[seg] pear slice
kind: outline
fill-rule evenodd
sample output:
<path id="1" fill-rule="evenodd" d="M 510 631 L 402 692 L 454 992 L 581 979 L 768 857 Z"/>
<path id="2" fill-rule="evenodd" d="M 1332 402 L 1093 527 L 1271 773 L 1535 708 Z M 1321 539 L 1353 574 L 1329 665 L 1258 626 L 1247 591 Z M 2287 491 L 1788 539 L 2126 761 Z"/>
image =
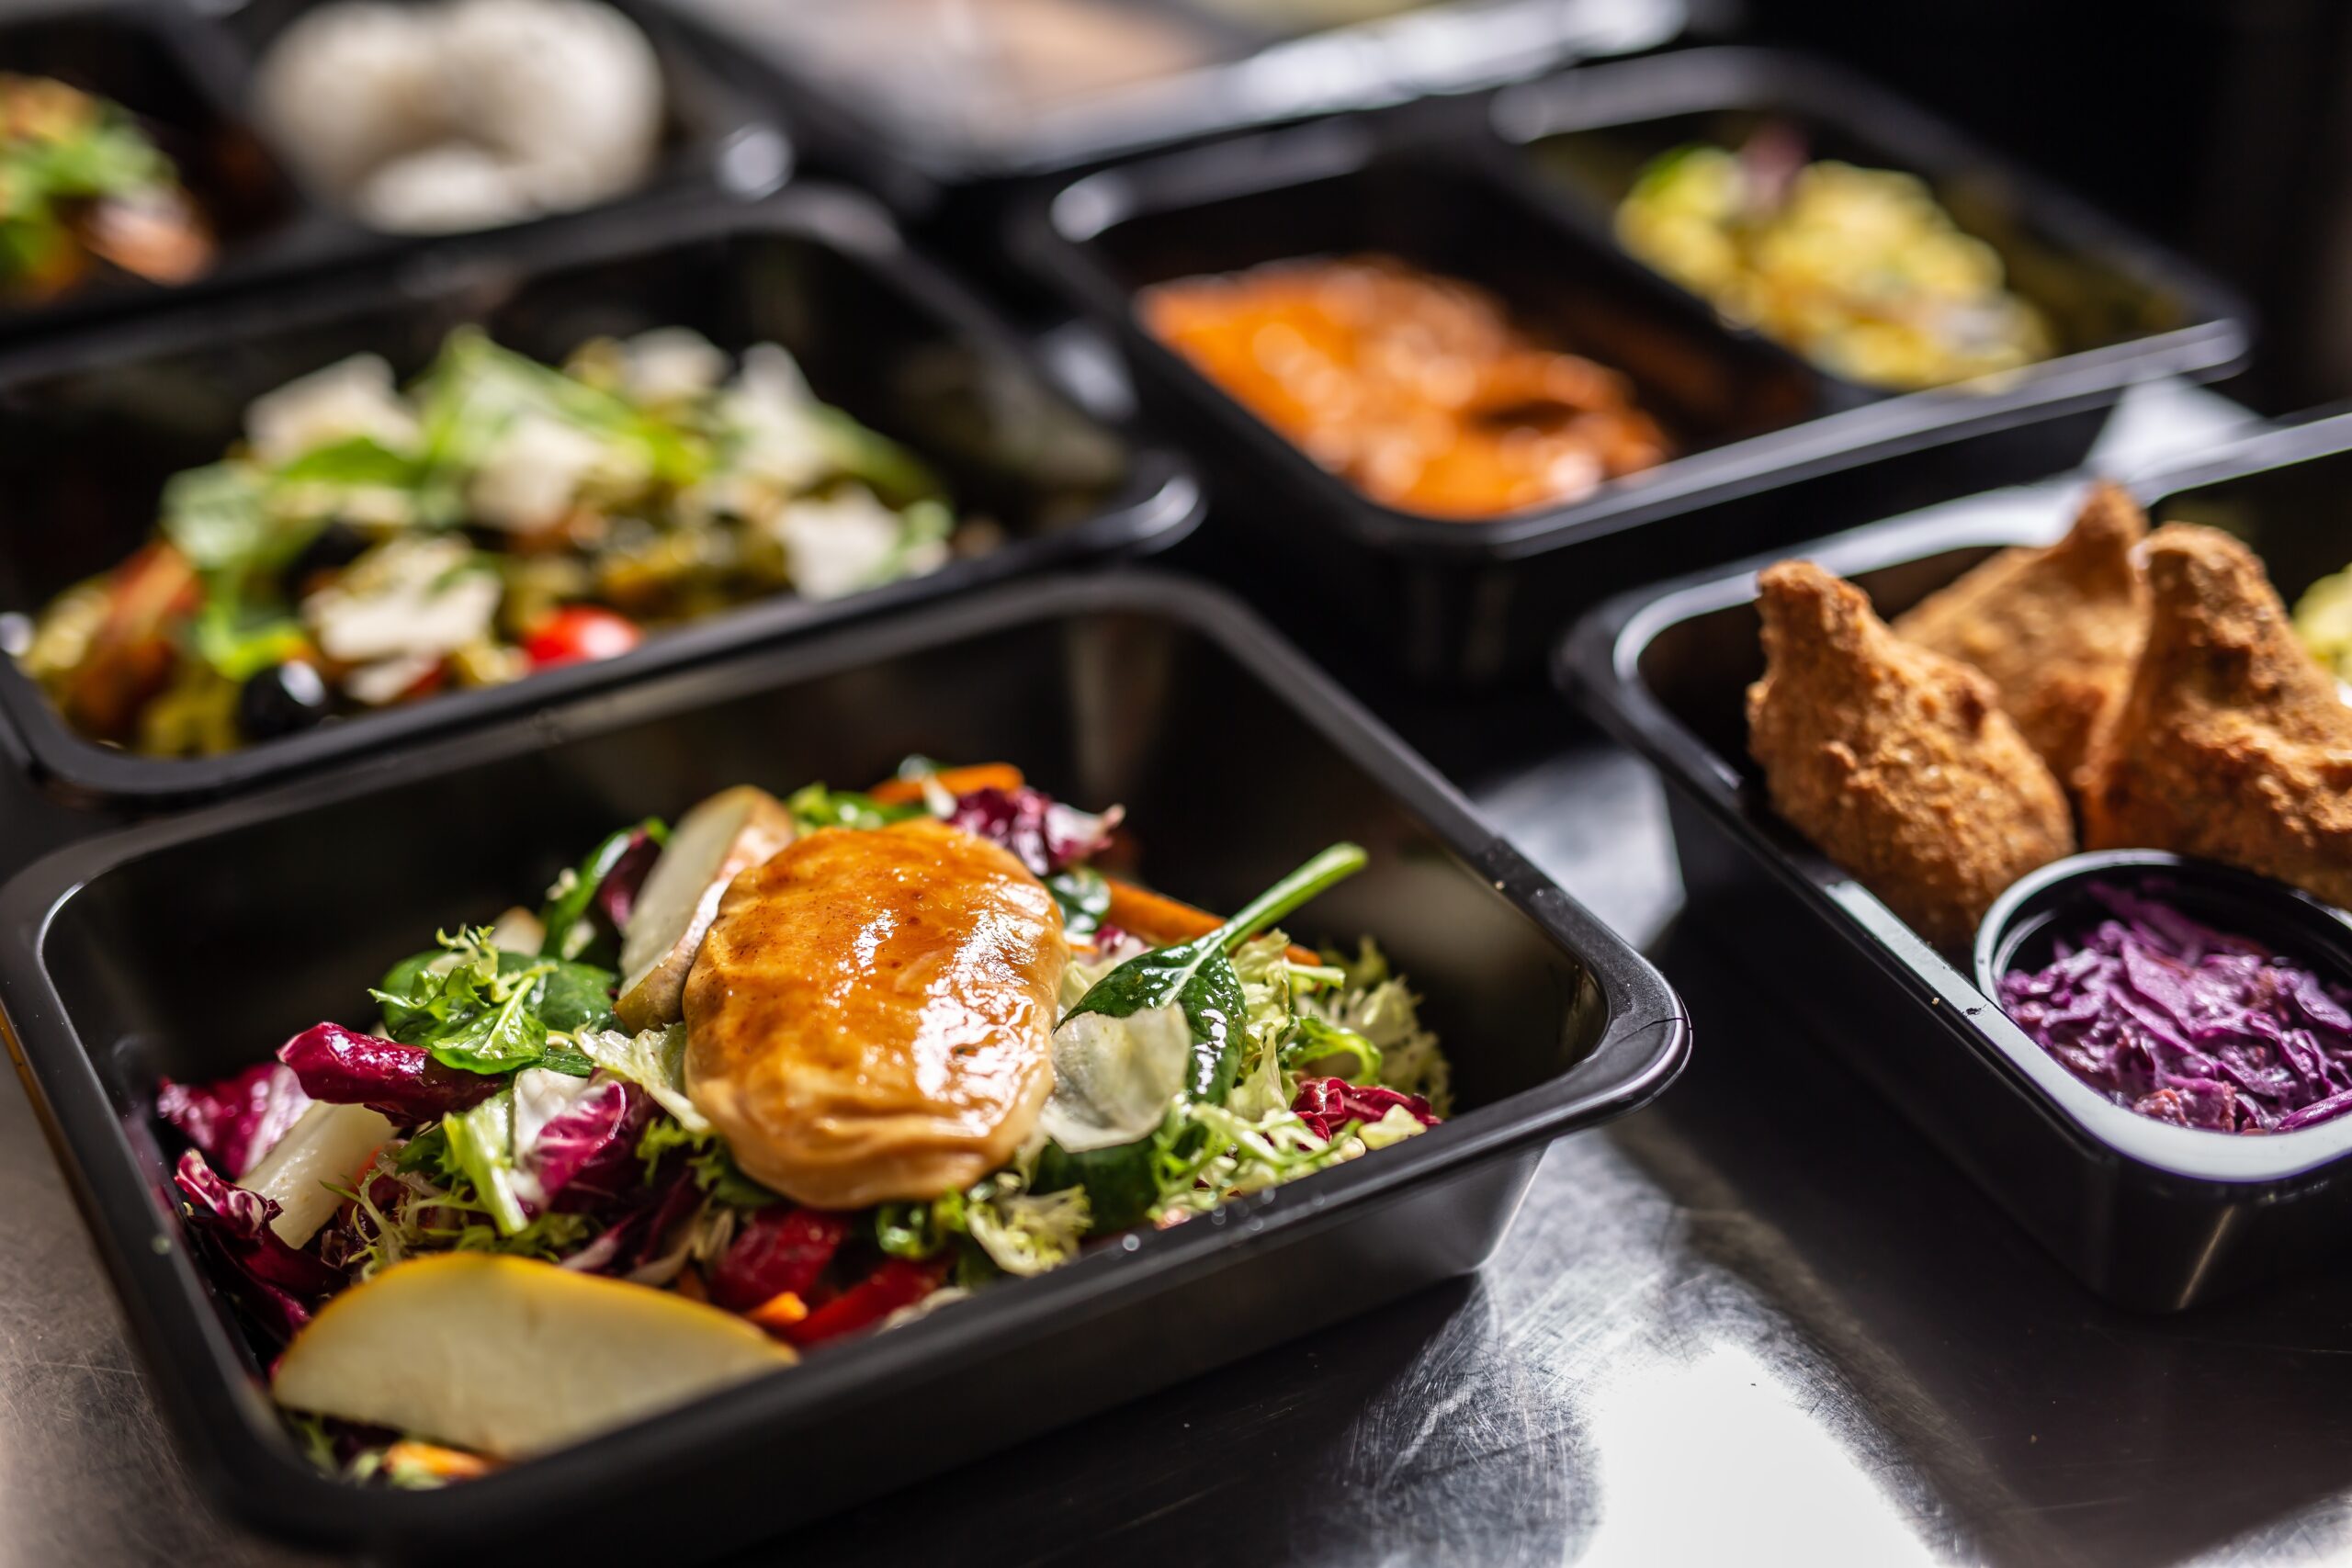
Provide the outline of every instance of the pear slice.
<path id="1" fill-rule="evenodd" d="M 331 1218 L 342 1200 L 326 1183 L 349 1183 L 396 1130 L 391 1121 L 365 1106 L 313 1102 L 237 1184 L 277 1201 L 281 1211 L 269 1228 L 291 1247 L 301 1247 Z"/>
<path id="2" fill-rule="evenodd" d="M 773 795 L 753 786 L 735 786 L 695 805 L 679 822 L 640 892 L 624 935 L 621 966 L 624 980 L 615 1011 L 632 1032 L 675 1023 L 683 1015 L 683 990 L 690 969 L 729 884 L 741 873 L 765 862 L 792 842 L 796 829 L 789 810 Z"/>
<path id="3" fill-rule="evenodd" d="M 402 1262 L 331 1300 L 287 1348 L 274 1372 L 273 1393 L 287 1407 L 375 1425 L 501 1459 L 523 1457 L 573 1443 L 797 1361 L 795 1354 L 740 1316 L 665 1291 L 509 1256 L 452 1252 Z"/>

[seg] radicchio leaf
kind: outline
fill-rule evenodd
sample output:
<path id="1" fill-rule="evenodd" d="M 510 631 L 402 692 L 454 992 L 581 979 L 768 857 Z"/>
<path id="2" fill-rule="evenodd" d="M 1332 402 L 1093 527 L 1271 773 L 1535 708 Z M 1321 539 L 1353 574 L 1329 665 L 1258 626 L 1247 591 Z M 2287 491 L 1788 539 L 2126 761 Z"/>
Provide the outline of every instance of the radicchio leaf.
<path id="1" fill-rule="evenodd" d="M 515 1176 L 517 1190 L 528 1211 L 588 1212 L 610 1202 L 642 1185 L 643 1173 L 636 1153 L 639 1137 L 651 1114 L 651 1099 L 630 1083 L 600 1072 L 586 1080 L 534 1067 L 515 1075 Z"/>
<path id="2" fill-rule="evenodd" d="M 234 1179 L 243 1177 L 270 1151 L 311 1102 L 293 1071 L 280 1062 L 267 1060 L 209 1085 L 191 1085 L 163 1079 L 157 1094 L 156 1111 L 198 1150 Z"/>
<path id="3" fill-rule="evenodd" d="M 450 1067 L 434 1059 L 424 1048 L 355 1032 L 327 1021 L 314 1026 L 288 1041 L 277 1052 L 278 1060 L 292 1069 L 310 1098 L 333 1103 L 365 1105 L 400 1122 L 418 1122 L 470 1108 L 497 1092 L 504 1079 Z"/>
<path id="4" fill-rule="evenodd" d="M 639 895 L 663 847 L 646 829 L 635 829 L 628 845 L 602 879 L 590 902 L 615 935 L 625 931 Z"/>
<path id="5" fill-rule="evenodd" d="M 227 1181 L 211 1168 L 201 1153 L 191 1148 L 180 1156 L 174 1180 L 185 1201 L 191 1229 L 224 1265 L 220 1275 L 231 1295 L 274 1339 L 283 1343 L 306 1324 L 318 1303 L 347 1283 L 345 1276 L 314 1256 L 288 1246 L 268 1227 L 281 1209 L 276 1201 Z"/>
<path id="6" fill-rule="evenodd" d="M 1012 791 L 989 786 L 959 795 L 946 821 L 1009 849 L 1034 874 L 1043 878 L 1097 853 L 1108 845 L 1111 830 L 1121 818 L 1117 808 L 1099 816 L 1060 804 L 1038 790 L 1025 785 Z"/>
<path id="7" fill-rule="evenodd" d="M 1351 1121 L 1367 1125 L 1378 1122 L 1392 1108 L 1402 1107 L 1426 1127 L 1439 1122 L 1427 1099 L 1380 1086 L 1357 1086 L 1338 1077 L 1303 1078 L 1291 1108 L 1312 1131 L 1328 1141 Z"/>

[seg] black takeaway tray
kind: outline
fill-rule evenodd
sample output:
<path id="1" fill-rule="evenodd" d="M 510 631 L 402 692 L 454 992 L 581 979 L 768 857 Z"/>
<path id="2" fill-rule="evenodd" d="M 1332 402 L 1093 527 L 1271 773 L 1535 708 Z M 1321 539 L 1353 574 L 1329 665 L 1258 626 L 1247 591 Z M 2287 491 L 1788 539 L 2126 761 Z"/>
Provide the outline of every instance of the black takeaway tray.
<path id="1" fill-rule="evenodd" d="M 121 106 L 174 164 L 211 228 L 217 251 L 209 269 L 184 286 L 164 286 L 100 265 L 76 285 L 50 300 L 0 303 L 0 336 L 19 337 L 232 284 L 320 250 L 326 237 L 265 141 L 243 118 L 243 78 L 233 53 L 187 9 L 162 0 L 101 0 L 96 4 L 49 4 L 12 8 L 0 17 L 0 73 L 53 78 Z"/>
<path id="2" fill-rule="evenodd" d="M 1252 550 L 1287 551 L 1333 583 L 1358 635 L 1378 643 L 1422 682 L 1478 682 L 1539 666 L 1563 618 L 1608 592 L 1684 566 L 1819 532 L 1826 516 L 1855 520 L 2069 468 L 2084 457 L 2107 409 L 2132 382 L 2164 375 L 2220 375 L 2244 357 L 2244 310 L 2177 262 L 2007 169 L 1954 131 L 1865 84 L 1801 56 L 1712 49 L 1584 68 L 1502 92 L 1486 115 L 1341 120 L 1116 165 L 1078 180 L 1015 219 L 1012 240 L 1028 264 L 1122 344 L 1148 406 L 1204 435 L 1222 529 L 1241 513 Z M 1421 516 L 1375 503 L 1268 428 L 1143 327 L 1132 300 L 1148 285 L 1292 257 L 1376 251 L 1488 288 L 1537 334 L 1623 371 L 1683 455 L 1577 502 L 1468 523 Z M 2000 209 L 2012 227 L 1984 226 L 2004 249 L 2018 284 L 2068 326 L 2065 353 L 2012 379 L 1894 397 L 1826 375 L 1768 340 L 1726 326 L 1710 307 L 1623 252 L 1609 230 L 1615 195 L 1552 173 L 1556 151 L 1605 142 L 1624 181 L 1647 155 L 1697 137 L 1735 113 L 1782 112 L 1825 129 L 1818 148 L 1928 175 L 1964 214 Z"/>
<path id="3" fill-rule="evenodd" d="M 1665 774 L 1671 827 L 1689 897 L 1776 999 L 1805 1015 L 1815 1037 L 1869 1081 L 2090 1288 L 2123 1306 L 2178 1310 L 2328 1255 L 2352 1232 L 2352 1120 L 2266 1137 L 2233 1137 L 2157 1123 L 2109 1102 L 2044 1054 L 1957 967 L 1774 816 L 1747 750 L 1743 694 L 1762 671 L 1754 573 L 1771 559 L 1798 554 L 1859 583 L 1883 615 L 1895 615 L 2006 546 L 2052 541 L 2069 526 L 2079 492 L 2046 488 L 1986 496 L 1618 597 L 1590 613 L 1562 647 L 1556 672 L 1583 707 Z M 2335 525 L 2352 485 L 2352 415 L 2255 436 L 2188 468 L 2134 486 L 2155 521 L 2199 521 L 2234 528 L 2261 551 L 2290 604 L 2314 578 L 2352 562 L 2352 542 Z"/>
<path id="4" fill-rule="evenodd" d="M 839 190 L 798 186 L 760 204 L 685 203 L 657 213 L 609 211 L 450 248 L 373 272 L 127 323 L 100 334 L 0 359 L 0 487 L 11 502 L 0 530 L 0 612 L 33 613 L 55 592 L 122 559 L 150 531 L 164 482 L 174 471 L 213 461 L 239 434 L 250 400 L 298 376 L 361 351 L 382 354 L 403 378 L 423 367 L 453 326 L 477 321 L 507 347 L 558 360 L 586 338 L 673 324 L 692 327 L 729 352 L 775 340 L 797 358 L 817 394 L 919 452 L 941 473 L 960 510 L 996 518 L 1007 535 L 998 548 L 921 577 L 827 603 L 784 595 L 664 632 L 616 660 L 556 668 L 510 685 L 441 695 L 200 761 L 142 758 L 77 737 L 13 660 L 0 660 L 0 707 L 19 732 L 35 774 L 52 795 L 133 807 L 187 801 L 454 726 L 515 715 L 580 691 L 861 614 L 929 601 L 993 579 L 1168 545 L 1197 520 L 1198 488 L 1181 460 L 1093 421 L 1050 384 L 1018 340 L 975 299 L 906 247 L 877 207 Z"/>
<path id="5" fill-rule="evenodd" d="M 765 82 L 733 48 L 657 0 L 605 0 L 643 32 L 659 60 L 664 100 L 662 133 L 653 166 L 642 185 L 581 211 L 633 209 L 686 195 L 753 199 L 777 189 L 792 172 L 791 146 L 763 101 Z M 342 0 L 212 0 L 200 7 L 213 17 L 219 43 L 236 61 L 238 91 L 249 97 L 255 75 L 270 50 L 290 25 L 312 9 Z M 320 216 L 322 251 L 337 259 L 442 243 L 445 236 L 378 231 L 348 212 L 338 193 L 308 182 L 299 157 L 281 160 Z M 481 232 L 509 231 L 562 220 L 556 214 Z M 249 107 L 258 135 L 274 141 L 277 133 Z M 424 0 L 390 0 L 395 4 L 422 4 Z"/>
<path id="6" fill-rule="evenodd" d="M 669 0 L 774 73 L 788 129 L 815 163 L 838 167 L 910 213 L 978 185 L 1067 173 L 1115 155 L 1341 110 L 1374 108 L 1510 82 L 1570 60 L 1650 49 L 1678 35 L 1687 20 L 1686 0 L 1013 0 L 975 11 L 957 0 Z"/>
<path id="7" fill-rule="evenodd" d="M 924 1477 L 1480 1265 L 1502 1235 L 1550 1139 L 1634 1109 L 1666 1088 L 1689 1049 L 1680 1004 L 1653 969 L 1476 818 L 1455 790 L 1232 600 L 1176 577 L 1114 574 L 1018 584 L 551 709 L 534 723 L 477 732 L 58 852 L 0 890 L 0 1012 L 187 1458 L 208 1489 L 241 1518 L 284 1538 L 425 1561 L 541 1553 L 554 1527 L 568 1555 L 637 1562 L 679 1550 L 679 1498 L 692 1496 L 690 1551 L 711 1551 Z M 1208 907 L 1233 907 L 1313 849 L 1345 836 L 1367 847 L 1372 867 L 1312 907 L 1303 941 L 1375 933 L 1419 989 L 1453 1061 L 1461 1113 L 1426 1136 L 1005 1289 L 585 1445 L 435 1495 L 358 1489 L 313 1471 L 282 1432 L 259 1388 L 260 1367 L 189 1257 L 152 1111 L 155 1075 L 198 1079 L 257 1058 L 291 1031 L 346 1008 L 356 986 L 456 911 L 502 907 L 618 822 L 675 811 L 721 785 L 878 778 L 912 750 L 947 758 L 1010 758 L 1065 798 L 1128 806 L 1148 877 Z"/>

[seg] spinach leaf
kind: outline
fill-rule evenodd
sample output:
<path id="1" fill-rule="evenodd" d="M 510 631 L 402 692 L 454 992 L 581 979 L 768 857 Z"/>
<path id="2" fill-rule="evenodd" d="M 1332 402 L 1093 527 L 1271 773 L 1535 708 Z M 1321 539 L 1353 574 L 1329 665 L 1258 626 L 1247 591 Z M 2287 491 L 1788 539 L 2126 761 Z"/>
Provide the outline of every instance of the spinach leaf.
<path id="1" fill-rule="evenodd" d="M 492 1075 L 539 1064 L 580 1077 L 594 1068 L 579 1051 L 549 1051 L 549 1035 L 608 1028 L 614 1021 L 610 996 L 616 976 L 592 965 L 496 950 L 485 931 L 468 931 L 444 940 L 444 949 L 413 955 L 393 966 L 372 995 L 383 1007 L 386 1027 L 395 1040 L 423 1047 L 446 1066 Z"/>
<path id="2" fill-rule="evenodd" d="M 541 948 L 542 956 L 556 958 L 574 956 L 586 946 L 571 947 L 572 930 L 588 915 L 599 890 L 640 832 L 659 845 L 666 842 L 667 826 L 658 818 L 649 818 L 635 827 L 618 830 L 602 840 L 560 885 L 560 889 L 541 910 L 540 918 L 545 935 Z"/>
<path id="3" fill-rule="evenodd" d="M 928 809 L 920 803 L 890 805 L 875 801 L 871 796 L 854 792 L 829 791 L 822 784 L 811 784 L 793 793 L 785 802 L 799 830 L 804 833 L 830 827 L 869 829 L 926 815 Z"/>
<path id="4" fill-rule="evenodd" d="M 265 506 L 262 483 L 250 468 L 229 462 L 175 472 L 165 483 L 161 500 L 161 527 L 166 537 L 202 572 L 244 568 L 277 553 L 281 542 Z M 305 539 L 299 535 L 292 541 L 292 549 L 299 549 Z"/>
<path id="5" fill-rule="evenodd" d="M 1365 865 L 1367 858 L 1361 847 L 1344 842 L 1331 846 L 1276 883 L 1223 925 L 1197 939 L 1151 951 L 1126 961 L 1099 981 L 1064 1015 L 1063 1022 L 1086 1012 L 1124 1019 L 1148 1009 L 1175 1004 L 1182 1009 L 1194 1034 L 1193 1061 L 1186 1089 L 1193 1100 L 1221 1104 L 1238 1073 L 1248 999 L 1228 955 L 1233 949 Z"/>
<path id="6" fill-rule="evenodd" d="M 585 964 L 561 960 L 538 960 L 554 965 L 540 982 L 533 1003 L 548 1030 L 571 1034 L 585 1030 L 603 1030 L 616 1026 L 612 995 L 616 977 L 611 971 Z M 523 954 L 502 954 L 503 971 L 510 960 L 523 960 Z"/>
<path id="7" fill-rule="evenodd" d="M 1041 1193 L 1081 1186 L 1087 1194 L 1090 1217 L 1089 1235 L 1109 1235 L 1142 1224 L 1159 1198 L 1159 1164 L 1167 1132 L 1163 1130 L 1134 1143 L 1074 1154 L 1049 1142 L 1040 1155 L 1032 1185 Z"/>
<path id="8" fill-rule="evenodd" d="M 1084 940 L 1098 931 L 1109 909 L 1111 895 L 1108 882 L 1100 872 L 1086 864 L 1076 864 L 1046 877 L 1045 884 L 1061 908 L 1065 935 L 1073 940 Z"/>
<path id="9" fill-rule="evenodd" d="M 418 459 L 395 452 L 371 437 L 356 435 L 309 450 L 277 468 L 272 477 L 277 483 L 313 483 L 409 489 L 419 483 L 423 476 Z"/>

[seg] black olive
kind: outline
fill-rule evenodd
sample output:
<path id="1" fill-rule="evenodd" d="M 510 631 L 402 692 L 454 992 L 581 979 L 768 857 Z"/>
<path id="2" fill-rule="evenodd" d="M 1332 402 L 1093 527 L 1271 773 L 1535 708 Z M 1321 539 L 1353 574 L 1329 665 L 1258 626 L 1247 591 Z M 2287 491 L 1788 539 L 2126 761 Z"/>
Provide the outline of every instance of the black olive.
<path id="1" fill-rule="evenodd" d="M 264 670 L 248 679 L 240 689 L 237 705 L 237 724 L 246 740 L 258 741 L 289 736 L 314 726 L 329 715 L 332 697 L 325 682 L 315 668 L 300 660 L 291 660 Z"/>
<path id="2" fill-rule="evenodd" d="M 369 547 L 368 536 L 348 523 L 332 520 L 322 528 L 288 566 L 283 579 L 296 593 L 301 592 L 313 577 L 347 567 Z"/>

